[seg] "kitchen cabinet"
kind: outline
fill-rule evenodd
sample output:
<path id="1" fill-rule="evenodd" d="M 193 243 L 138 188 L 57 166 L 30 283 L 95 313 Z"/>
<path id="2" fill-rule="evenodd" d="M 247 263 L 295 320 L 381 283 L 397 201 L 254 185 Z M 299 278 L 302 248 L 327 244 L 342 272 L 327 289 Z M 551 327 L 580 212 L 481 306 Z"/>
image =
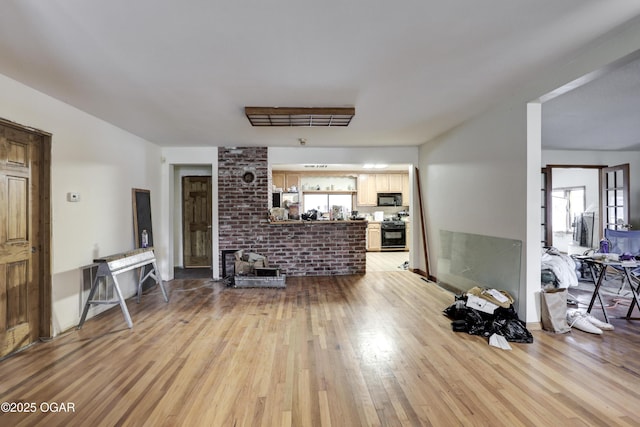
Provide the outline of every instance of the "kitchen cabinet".
<path id="1" fill-rule="evenodd" d="M 275 187 L 281 188 L 285 191 L 294 186 L 299 190 L 312 191 L 318 186 L 324 191 L 351 191 L 355 187 L 357 191 L 356 206 L 371 207 L 377 206 L 377 193 L 402 193 L 402 206 L 408 206 L 410 189 L 408 174 L 404 173 L 371 173 L 359 174 L 349 173 L 339 177 L 335 172 L 327 173 L 316 173 L 281 171 L 272 171 L 272 182 Z"/>
<path id="2" fill-rule="evenodd" d="M 376 175 L 372 175 L 375 179 L 375 187 L 377 192 L 389 192 L 389 178 L 387 174 L 374 174 Z"/>
<path id="3" fill-rule="evenodd" d="M 403 174 L 405 175 L 402 175 L 401 185 L 402 201 L 403 206 L 408 206 L 410 201 L 410 188 L 409 175 L 407 174 Z"/>
<path id="4" fill-rule="evenodd" d="M 285 189 L 285 175 L 287 175 L 283 172 L 272 172 L 272 185 L 280 189 Z"/>
<path id="5" fill-rule="evenodd" d="M 402 192 L 403 186 L 403 176 L 409 176 L 406 174 L 389 174 L 387 175 L 388 179 L 388 184 L 389 192 Z"/>
<path id="6" fill-rule="evenodd" d="M 403 180 L 403 174 L 395 173 L 390 174 L 375 174 L 376 188 L 376 192 L 402 192 Z"/>
<path id="7" fill-rule="evenodd" d="M 409 204 L 409 183 L 408 174 L 397 173 L 387 174 L 377 173 L 379 174 L 358 174 L 357 188 L 358 192 L 357 205 L 362 206 L 377 206 L 377 193 L 402 193 L 403 205 L 406 206 Z"/>
<path id="8" fill-rule="evenodd" d="M 377 206 L 377 195 L 376 178 L 375 174 L 359 174 L 357 181 L 357 206 Z"/>
<path id="9" fill-rule="evenodd" d="M 375 223 L 369 222 L 367 228 L 367 251 L 381 251 L 381 223 Z"/>
<path id="10" fill-rule="evenodd" d="M 286 173 L 285 176 L 285 189 L 288 189 L 294 186 L 298 189 L 300 189 L 301 174 L 297 173 Z"/>
<path id="11" fill-rule="evenodd" d="M 272 174 L 272 183 L 276 188 L 280 188 L 286 191 L 290 188 L 294 186 L 299 189 L 300 187 L 300 182 L 301 174 L 299 173 L 281 172 L 273 171 Z"/>

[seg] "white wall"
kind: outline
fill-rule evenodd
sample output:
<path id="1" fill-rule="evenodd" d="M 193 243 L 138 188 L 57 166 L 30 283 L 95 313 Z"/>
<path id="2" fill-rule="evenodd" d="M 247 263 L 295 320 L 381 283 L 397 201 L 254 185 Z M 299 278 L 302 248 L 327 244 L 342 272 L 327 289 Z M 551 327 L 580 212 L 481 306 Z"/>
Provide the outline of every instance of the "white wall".
<path id="1" fill-rule="evenodd" d="M 78 324 L 83 302 L 80 295 L 81 282 L 80 267 L 91 263 L 94 258 L 128 250 L 134 248 L 132 202 L 132 187 L 151 190 L 152 213 L 159 212 L 160 152 L 159 147 L 62 102 L 41 93 L 0 74 L 0 116 L 23 125 L 41 129 L 52 134 L 51 202 L 52 206 L 52 273 L 53 329 L 55 335 Z M 135 294 L 135 284 L 131 276 L 122 281 L 125 297 Z M 82 200 L 76 203 L 66 202 L 67 192 L 79 192 Z M 156 219 L 152 217 L 156 233 Z"/>
<path id="2" fill-rule="evenodd" d="M 526 104 L 496 109 L 420 147 L 420 163 L 421 181 L 427 209 L 426 219 L 428 232 L 430 270 L 433 275 L 438 276 L 437 261 L 440 250 L 440 230 L 446 230 L 526 241 L 526 219 L 525 212 L 527 191 L 526 182 Z"/>
<path id="3" fill-rule="evenodd" d="M 488 106 L 487 111 L 457 128 L 421 146 L 420 151 L 420 164 L 422 187 L 426 188 L 428 229 L 432 259 L 439 249 L 438 232 L 442 229 L 523 240 L 525 250 L 523 256 L 520 297 L 527 301 L 519 301 L 518 314 L 528 322 L 539 322 L 540 316 L 537 292 L 540 288 L 539 274 L 540 253 L 534 249 L 539 243 L 539 223 L 540 201 L 539 189 L 541 160 L 540 149 L 536 152 L 528 148 L 527 125 L 527 104 L 559 87 L 636 51 L 640 45 L 640 20 L 636 20 L 600 39 L 532 79 L 522 86 L 495 96 L 505 95 L 509 98 L 501 101 L 496 97 L 496 105 Z M 526 233 L 535 227 L 538 233 Z"/>

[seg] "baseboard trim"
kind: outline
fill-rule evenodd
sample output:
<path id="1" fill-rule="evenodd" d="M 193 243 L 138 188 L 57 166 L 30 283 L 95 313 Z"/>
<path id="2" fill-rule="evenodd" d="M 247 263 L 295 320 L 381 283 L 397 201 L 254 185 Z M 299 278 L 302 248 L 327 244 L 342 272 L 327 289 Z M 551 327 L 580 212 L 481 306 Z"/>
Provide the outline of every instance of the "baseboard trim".
<path id="1" fill-rule="evenodd" d="M 429 275 L 424 271 L 419 269 L 411 269 L 412 272 L 421 276 L 422 276 L 435 283 L 438 283 L 437 279 L 435 276 Z"/>
<path id="2" fill-rule="evenodd" d="M 537 330 L 542 330 L 542 327 L 541 322 L 527 322 L 526 325 L 527 329 L 531 331 L 532 330 L 539 331 Z"/>

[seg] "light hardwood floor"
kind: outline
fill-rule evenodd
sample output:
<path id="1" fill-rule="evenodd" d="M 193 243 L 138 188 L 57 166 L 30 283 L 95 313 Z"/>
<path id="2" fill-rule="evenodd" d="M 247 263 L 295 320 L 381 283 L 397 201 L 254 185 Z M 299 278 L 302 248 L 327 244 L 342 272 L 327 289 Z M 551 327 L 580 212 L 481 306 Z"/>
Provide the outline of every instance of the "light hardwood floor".
<path id="1" fill-rule="evenodd" d="M 41 343 L 0 362 L 0 402 L 35 403 L 35 413 L 0 413 L 1 426 L 117 426 L 385 426 L 389 425 L 580 426 L 638 425 L 640 398 L 640 321 L 613 320 L 617 330 L 596 336 L 577 331 L 561 336 L 533 330 L 534 344 L 514 344 L 509 352 L 488 346 L 486 338 L 453 332 L 442 310 L 453 302 L 453 295 L 407 271 L 371 272 L 366 275 L 312 278 L 287 278 L 287 289 L 233 289 L 205 280 L 176 280 L 168 283 L 171 300 L 167 305 L 155 289 L 143 297 L 141 305 L 128 301 L 135 328 L 128 330 L 118 307 L 47 343 Z M 48 403 L 73 403 L 74 413 L 43 412 Z"/>
<path id="2" fill-rule="evenodd" d="M 401 251 L 383 251 L 381 252 L 367 252 L 366 257 L 366 271 L 369 272 L 392 271 L 401 271 L 404 263 L 409 261 L 409 252 Z"/>

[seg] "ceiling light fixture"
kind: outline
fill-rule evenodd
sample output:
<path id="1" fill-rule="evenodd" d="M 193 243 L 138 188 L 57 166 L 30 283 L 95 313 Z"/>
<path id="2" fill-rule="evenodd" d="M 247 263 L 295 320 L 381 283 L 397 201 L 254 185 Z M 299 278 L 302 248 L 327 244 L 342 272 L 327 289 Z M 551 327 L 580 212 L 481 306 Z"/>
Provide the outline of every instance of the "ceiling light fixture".
<path id="1" fill-rule="evenodd" d="M 345 127 L 349 125 L 355 113 L 355 108 L 351 107 L 317 107 L 313 108 L 299 107 L 245 107 L 245 114 L 252 126 L 286 126 L 327 127 Z"/>

